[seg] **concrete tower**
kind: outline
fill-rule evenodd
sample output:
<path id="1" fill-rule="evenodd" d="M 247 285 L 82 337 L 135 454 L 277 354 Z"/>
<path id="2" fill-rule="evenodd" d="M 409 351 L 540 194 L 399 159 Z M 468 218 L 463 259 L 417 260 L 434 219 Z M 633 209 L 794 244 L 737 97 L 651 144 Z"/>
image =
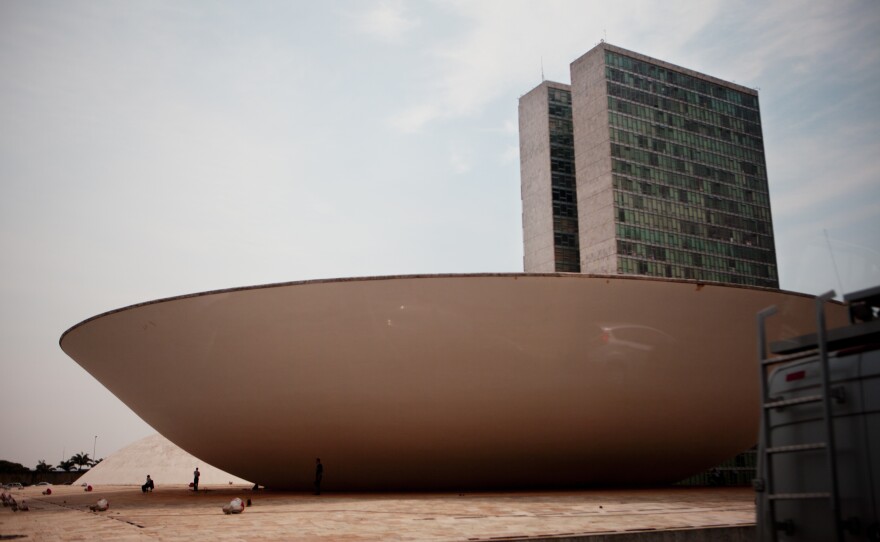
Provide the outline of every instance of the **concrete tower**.
<path id="1" fill-rule="evenodd" d="M 757 91 L 607 44 L 601 43 L 571 64 L 571 86 L 546 81 L 520 99 L 520 128 L 525 272 L 577 271 L 588 273 L 617 273 L 700 280 L 778 288 L 775 249 Z M 559 96 L 569 91 L 573 140 L 574 178 L 564 169 L 568 153 L 564 138 L 557 135 L 567 112 Z M 576 229 L 564 221 L 576 215 Z M 577 255 L 579 266 L 569 264 L 573 253 Z M 573 233 L 578 240 L 576 249 L 571 246 Z M 567 208 L 569 198 L 575 202 L 573 211 Z"/>

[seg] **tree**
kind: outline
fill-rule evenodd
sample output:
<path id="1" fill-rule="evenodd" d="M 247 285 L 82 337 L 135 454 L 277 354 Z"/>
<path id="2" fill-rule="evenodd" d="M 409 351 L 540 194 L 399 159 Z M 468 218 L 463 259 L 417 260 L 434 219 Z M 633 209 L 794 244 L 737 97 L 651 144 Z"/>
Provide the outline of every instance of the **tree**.
<path id="1" fill-rule="evenodd" d="M 30 470 L 21 464 L 4 460 L 0 460 L 0 472 L 5 473 L 15 473 L 26 472 Z"/>
<path id="2" fill-rule="evenodd" d="M 73 464 L 78 466 L 78 470 L 82 470 L 83 466 L 88 466 L 92 465 L 92 461 L 88 454 L 83 452 L 74 455 L 69 459 Z"/>
<path id="3" fill-rule="evenodd" d="M 53 468 L 53 465 L 47 464 L 45 460 L 41 459 L 36 466 L 35 469 L 36 472 L 44 473 L 51 472 Z"/>
<path id="4" fill-rule="evenodd" d="M 58 465 L 59 466 L 57 467 L 66 472 L 68 472 L 74 468 L 75 464 L 72 460 L 68 459 L 69 460 L 65 460 L 61 461 Z"/>

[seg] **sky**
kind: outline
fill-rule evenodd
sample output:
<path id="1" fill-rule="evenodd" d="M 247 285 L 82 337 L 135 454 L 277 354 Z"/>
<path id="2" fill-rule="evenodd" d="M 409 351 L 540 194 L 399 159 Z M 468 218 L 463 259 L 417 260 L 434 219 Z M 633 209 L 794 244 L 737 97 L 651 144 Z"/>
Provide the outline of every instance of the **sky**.
<path id="1" fill-rule="evenodd" d="M 148 300 L 215 289 L 308 279 L 425 273 L 522 272 L 522 237 L 517 118 L 518 98 L 546 79 L 568 83 L 569 64 L 601 40 L 759 90 L 781 288 L 808 293 L 849 292 L 880 284 L 880 12 L 880 3 L 870 0 L 764 2 L 725 0 L 607 1 L 187 1 L 86 1 L 4 0 L 0 6 L 0 392 L 5 409 L 0 421 L 0 457 L 32 467 L 42 458 L 52 465 L 79 451 L 102 457 L 154 431 L 60 350 L 58 340 L 66 329 L 95 314 Z"/>

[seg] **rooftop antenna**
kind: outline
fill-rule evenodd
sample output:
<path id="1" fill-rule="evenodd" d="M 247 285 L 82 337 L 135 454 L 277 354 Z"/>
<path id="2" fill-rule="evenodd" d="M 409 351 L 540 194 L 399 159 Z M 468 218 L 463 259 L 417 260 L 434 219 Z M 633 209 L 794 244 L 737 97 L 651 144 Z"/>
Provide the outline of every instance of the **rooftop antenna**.
<path id="1" fill-rule="evenodd" d="M 603 42 L 607 42 L 607 30 L 604 26 L 603 29 L 603 33 L 604 37 Z"/>
<path id="2" fill-rule="evenodd" d="M 827 229 L 823 229 L 824 234 L 827 242 L 830 255 L 833 266 L 838 283 L 839 289 L 842 296 L 844 291 L 842 283 L 836 263 L 834 256 L 833 251 L 828 234 Z"/>
<path id="3" fill-rule="evenodd" d="M 543 62 L 543 58 L 541 55 L 541 80 L 542 82 L 545 81 L 544 71 Z"/>

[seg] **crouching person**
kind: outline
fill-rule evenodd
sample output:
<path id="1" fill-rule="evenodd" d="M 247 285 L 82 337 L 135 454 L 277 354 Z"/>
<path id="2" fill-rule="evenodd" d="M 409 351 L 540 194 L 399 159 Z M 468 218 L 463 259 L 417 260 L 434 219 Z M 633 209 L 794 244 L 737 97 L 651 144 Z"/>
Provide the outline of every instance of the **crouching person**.
<path id="1" fill-rule="evenodd" d="M 154 487 L 154 483 L 150 476 L 151 475 L 147 475 L 146 482 L 142 486 L 142 492 L 145 493 L 149 490 L 149 491 L 153 491 Z"/>

